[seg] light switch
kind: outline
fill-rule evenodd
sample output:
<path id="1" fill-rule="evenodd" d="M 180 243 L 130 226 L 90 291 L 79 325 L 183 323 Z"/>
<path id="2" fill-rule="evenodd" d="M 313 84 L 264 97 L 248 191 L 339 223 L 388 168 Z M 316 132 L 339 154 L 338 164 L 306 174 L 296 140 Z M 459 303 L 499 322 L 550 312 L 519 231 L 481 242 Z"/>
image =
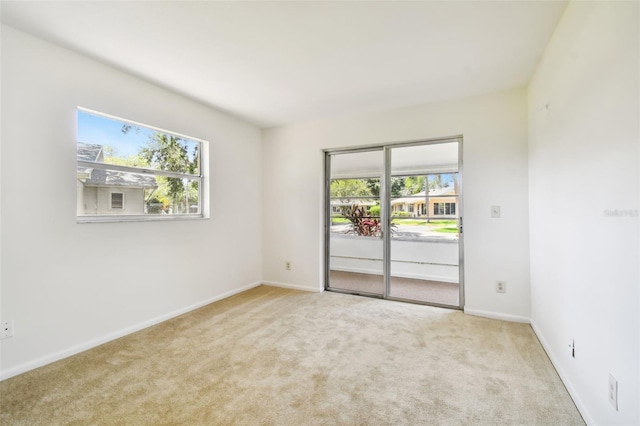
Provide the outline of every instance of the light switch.
<path id="1" fill-rule="evenodd" d="M 491 206 L 491 218 L 500 218 L 501 216 L 501 210 L 500 206 Z"/>

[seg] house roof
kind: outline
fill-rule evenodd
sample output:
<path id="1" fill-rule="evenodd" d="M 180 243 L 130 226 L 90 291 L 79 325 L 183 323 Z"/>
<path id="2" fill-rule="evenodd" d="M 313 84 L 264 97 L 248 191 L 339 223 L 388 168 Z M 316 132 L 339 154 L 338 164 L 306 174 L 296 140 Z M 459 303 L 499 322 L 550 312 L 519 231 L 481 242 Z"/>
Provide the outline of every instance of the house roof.
<path id="1" fill-rule="evenodd" d="M 103 146 L 98 144 L 89 144 L 78 142 L 77 145 L 77 160 L 97 162 L 103 162 L 99 160 L 101 156 L 102 152 Z"/>
<path id="2" fill-rule="evenodd" d="M 369 199 L 351 198 L 347 199 L 343 197 L 336 199 L 332 199 L 330 204 L 333 206 L 347 206 L 356 205 L 369 206 L 373 206 L 377 204 L 375 200 Z"/>
<path id="3" fill-rule="evenodd" d="M 142 188 L 157 188 L 157 183 L 155 177 L 141 174 L 100 169 L 88 167 L 77 167 L 77 178 L 82 181 L 85 186 L 104 187 L 119 187 Z M 103 150 L 103 146 L 96 144 L 87 144 L 78 142 L 77 147 L 77 160 L 94 162 L 99 163 L 104 163 Z"/>
<path id="4" fill-rule="evenodd" d="M 391 204 L 412 203 L 418 202 L 426 196 L 425 191 L 421 191 L 421 192 L 405 197 L 395 199 L 391 201 Z M 452 186 L 448 186 L 442 188 L 430 190 L 429 193 L 429 197 L 432 198 L 440 196 L 451 195 L 455 195 L 455 188 Z"/>
<path id="5" fill-rule="evenodd" d="M 97 169 L 93 169 L 90 178 L 84 181 L 85 186 L 119 187 L 144 188 L 157 188 L 155 177 L 141 174 Z"/>

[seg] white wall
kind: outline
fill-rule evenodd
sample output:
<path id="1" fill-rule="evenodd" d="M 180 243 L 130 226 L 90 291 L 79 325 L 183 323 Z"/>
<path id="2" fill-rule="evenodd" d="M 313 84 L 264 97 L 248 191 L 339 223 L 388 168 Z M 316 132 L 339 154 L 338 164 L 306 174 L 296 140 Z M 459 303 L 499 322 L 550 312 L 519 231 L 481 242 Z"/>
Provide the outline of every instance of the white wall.
<path id="1" fill-rule="evenodd" d="M 535 329 L 588 423 L 602 425 L 640 425 L 639 402 L 640 325 L 639 310 L 639 258 L 638 195 L 639 189 L 638 154 L 640 112 L 639 105 L 639 61 L 638 2 L 573 2 L 568 6 L 529 89 L 532 321 Z M 619 412 L 615 411 L 608 403 L 607 385 L 609 372 L 619 381 Z M 607 211 L 617 209 L 631 216 L 608 217 Z M 572 359 L 568 346 L 570 338 L 575 339 L 576 355 Z"/>
<path id="2" fill-rule="evenodd" d="M 2 248 L 1 317 L 15 320 L 15 336 L 1 341 L 1 374 L 7 377 L 80 350 L 191 308 L 259 283 L 261 276 L 261 224 L 260 220 L 261 134 L 259 129 L 119 71 L 7 27 L 2 26 Z M 209 141 L 211 218 L 207 220 L 170 222 L 76 224 L 76 109 L 78 105 Z M 245 207 L 247 200 L 256 200 L 250 209 Z"/>
<path id="3" fill-rule="evenodd" d="M 526 91 L 523 88 L 466 99 L 330 120 L 263 130 L 263 281 L 317 290 L 323 287 L 323 234 L 322 230 L 323 202 L 323 148 L 331 148 L 431 138 L 462 134 L 464 138 L 463 200 L 464 204 L 466 311 L 522 320 L 529 319 L 529 284 Z M 502 205 L 502 219 L 490 219 L 490 205 Z M 496 294 L 495 280 L 506 280 L 507 294 Z M 293 262 L 289 272 L 283 267 L 286 260 Z"/>

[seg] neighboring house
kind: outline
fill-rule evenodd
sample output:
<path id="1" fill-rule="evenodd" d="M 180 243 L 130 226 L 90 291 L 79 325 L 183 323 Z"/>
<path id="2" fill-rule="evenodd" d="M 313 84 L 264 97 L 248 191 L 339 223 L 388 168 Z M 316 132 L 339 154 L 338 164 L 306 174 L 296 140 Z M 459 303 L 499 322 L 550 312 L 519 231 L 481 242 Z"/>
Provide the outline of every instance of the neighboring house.
<path id="1" fill-rule="evenodd" d="M 372 199 L 361 199 L 356 197 L 352 198 L 340 197 L 342 198 L 332 199 L 331 202 L 332 214 L 337 215 L 342 215 L 342 208 L 348 208 L 354 205 L 363 206 L 368 213 L 370 208 L 378 204 Z"/>
<path id="2" fill-rule="evenodd" d="M 394 199 L 391 201 L 392 213 L 405 212 L 409 213 L 413 217 L 419 217 L 423 216 L 436 217 L 440 216 L 444 217 L 451 216 L 456 216 L 458 211 L 458 198 L 456 190 L 453 186 L 446 187 L 429 191 L 428 196 L 424 191 L 405 197 Z"/>
<path id="3" fill-rule="evenodd" d="M 158 186 L 153 176 L 92 168 L 78 166 L 77 171 L 77 216 L 106 215 L 133 215 L 146 213 L 145 190 L 155 190 Z M 104 163 L 103 145 L 77 143 L 77 160 Z"/>

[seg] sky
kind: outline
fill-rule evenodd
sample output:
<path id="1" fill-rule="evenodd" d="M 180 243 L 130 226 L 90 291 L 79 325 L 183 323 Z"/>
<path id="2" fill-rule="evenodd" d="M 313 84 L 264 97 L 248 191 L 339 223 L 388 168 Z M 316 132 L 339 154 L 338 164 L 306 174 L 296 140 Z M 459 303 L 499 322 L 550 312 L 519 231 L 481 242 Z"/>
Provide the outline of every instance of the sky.
<path id="1" fill-rule="evenodd" d="M 137 154 L 140 148 L 145 145 L 149 138 L 154 132 L 148 129 L 142 127 L 135 129 L 131 129 L 126 135 L 122 131 L 122 127 L 124 122 L 92 114 L 78 109 L 77 122 L 77 141 L 89 144 L 97 144 L 114 148 L 116 156 L 122 157 L 126 157 Z"/>
<path id="2" fill-rule="evenodd" d="M 97 144 L 115 149 L 114 156 L 124 158 L 138 153 L 141 148 L 145 146 L 151 135 L 159 131 L 141 126 L 134 126 L 125 134 L 122 130 L 124 124 L 130 124 L 123 121 L 89 113 L 82 110 L 78 110 L 77 115 L 77 141 L 89 144 Z M 187 143 L 189 155 L 193 153 L 193 146 L 198 143 L 184 138 L 180 138 Z"/>

